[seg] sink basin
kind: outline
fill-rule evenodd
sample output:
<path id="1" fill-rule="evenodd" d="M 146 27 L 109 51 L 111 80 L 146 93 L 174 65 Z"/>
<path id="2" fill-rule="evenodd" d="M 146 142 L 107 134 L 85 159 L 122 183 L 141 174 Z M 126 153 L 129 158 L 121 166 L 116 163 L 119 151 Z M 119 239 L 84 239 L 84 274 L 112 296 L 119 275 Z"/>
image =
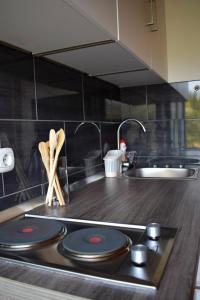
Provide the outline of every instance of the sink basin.
<path id="1" fill-rule="evenodd" d="M 196 168 L 135 168 L 137 169 L 132 169 L 128 171 L 124 174 L 126 177 L 137 178 L 168 178 L 166 179 L 174 178 L 172 179 L 179 178 L 196 178 L 198 173 L 198 169 Z"/>

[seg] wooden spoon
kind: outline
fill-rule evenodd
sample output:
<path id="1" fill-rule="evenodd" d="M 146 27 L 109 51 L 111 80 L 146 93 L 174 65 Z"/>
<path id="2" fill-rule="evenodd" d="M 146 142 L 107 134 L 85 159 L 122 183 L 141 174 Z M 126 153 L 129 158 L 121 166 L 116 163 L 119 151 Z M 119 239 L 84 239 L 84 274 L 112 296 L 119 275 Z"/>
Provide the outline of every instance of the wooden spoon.
<path id="1" fill-rule="evenodd" d="M 57 143 L 56 147 L 56 151 L 55 155 L 52 169 L 50 173 L 49 185 L 47 193 L 47 199 L 49 199 L 49 197 L 51 194 L 52 187 L 54 179 L 54 177 L 57 165 L 59 155 L 65 140 L 65 134 L 63 129 L 60 129 L 58 133 Z"/>
<path id="2" fill-rule="evenodd" d="M 48 144 L 44 142 L 40 142 L 38 146 L 39 150 L 41 154 L 42 160 L 46 170 L 48 178 L 49 180 L 50 170 L 50 161 L 49 152 L 49 148 Z M 58 199 L 60 206 L 65 205 L 65 203 L 60 186 L 58 178 L 56 173 L 56 178 L 55 176 L 56 181 L 54 185 L 55 191 L 56 191 L 56 195 Z"/>
<path id="3" fill-rule="evenodd" d="M 51 173 L 53 169 L 54 157 L 54 152 L 56 148 L 57 142 L 57 138 L 56 133 L 54 129 L 51 129 L 49 135 L 49 142 L 50 158 L 50 176 L 51 178 Z M 48 205 L 51 205 L 53 197 L 53 185 L 52 183 L 48 197 L 46 198 L 46 202 L 50 204 Z"/>
<path id="4" fill-rule="evenodd" d="M 58 194 L 56 191 L 56 196 L 57 196 L 59 203 L 61 206 L 65 205 L 65 201 L 63 195 L 60 185 L 59 179 L 57 174 L 55 171 L 55 182 L 53 184 L 55 189 L 55 187 L 56 187 L 58 191 Z M 49 156 L 49 142 L 48 140 L 45 144 L 46 148 L 46 152 Z M 56 134 L 57 136 L 57 133 Z"/>

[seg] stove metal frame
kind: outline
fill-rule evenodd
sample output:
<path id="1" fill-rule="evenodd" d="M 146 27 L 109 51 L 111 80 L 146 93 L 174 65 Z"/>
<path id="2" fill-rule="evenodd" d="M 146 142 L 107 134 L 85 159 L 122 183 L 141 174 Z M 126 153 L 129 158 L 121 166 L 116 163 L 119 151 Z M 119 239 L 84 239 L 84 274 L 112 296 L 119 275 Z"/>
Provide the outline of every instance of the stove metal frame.
<path id="1" fill-rule="evenodd" d="M 149 259 L 150 263 L 143 267 L 135 266 L 130 259 L 130 250 L 118 267 L 116 266 L 118 257 L 116 261 L 100 262 L 89 263 L 89 267 L 77 266 L 74 262 L 60 254 L 57 249 L 58 243 L 46 248 L 30 251 L 24 254 L 24 252 L 17 257 L 16 256 L 16 252 L 11 258 L 10 253 L 0 253 L 0 259 L 12 261 L 18 261 L 22 264 L 26 265 L 27 264 L 39 268 L 51 269 L 56 269 L 67 274 L 77 274 L 80 278 L 85 277 L 107 282 L 121 284 L 127 286 L 143 287 L 152 289 L 156 289 L 158 288 L 169 258 L 173 248 L 178 229 L 161 227 L 161 238 L 157 241 L 152 241 L 148 240 L 145 233 L 146 229 L 146 226 L 140 225 L 126 224 L 77 219 L 67 218 L 61 218 L 45 216 L 32 215 L 27 213 L 24 217 L 29 218 L 37 218 L 57 220 L 62 222 L 69 226 L 83 226 L 83 228 L 89 226 L 97 226 L 108 227 L 120 230 L 131 238 L 131 235 L 137 234 L 141 236 L 137 242 L 138 243 L 142 243 L 147 245 L 149 249 Z M 109 264 L 114 267 L 115 271 L 110 272 L 110 267 L 104 268 L 108 271 L 100 271 L 95 267 L 105 264 Z M 151 249 L 149 243 L 156 245 L 156 249 Z"/>

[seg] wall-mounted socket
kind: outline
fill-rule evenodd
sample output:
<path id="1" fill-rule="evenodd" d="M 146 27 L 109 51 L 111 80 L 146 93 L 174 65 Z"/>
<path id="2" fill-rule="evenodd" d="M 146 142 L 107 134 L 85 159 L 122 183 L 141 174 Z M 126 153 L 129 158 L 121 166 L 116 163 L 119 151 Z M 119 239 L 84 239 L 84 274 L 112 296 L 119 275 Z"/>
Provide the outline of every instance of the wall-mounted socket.
<path id="1" fill-rule="evenodd" d="M 4 173 L 13 170 L 15 164 L 15 160 L 14 155 L 12 148 L 0 148 L 0 173 Z"/>

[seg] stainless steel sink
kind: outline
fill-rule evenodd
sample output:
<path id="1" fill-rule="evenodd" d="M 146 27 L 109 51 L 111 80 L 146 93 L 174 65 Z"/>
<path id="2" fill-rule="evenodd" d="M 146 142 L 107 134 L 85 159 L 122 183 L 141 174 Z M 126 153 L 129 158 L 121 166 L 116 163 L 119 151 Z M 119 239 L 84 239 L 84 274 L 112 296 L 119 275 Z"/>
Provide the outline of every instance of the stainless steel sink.
<path id="1" fill-rule="evenodd" d="M 128 171 L 124 174 L 126 177 L 135 178 L 159 178 L 174 179 L 179 178 L 177 179 L 197 178 L 198 170 L 198 168 L 135 168 L 137 169 L 132 169 Z"/>

